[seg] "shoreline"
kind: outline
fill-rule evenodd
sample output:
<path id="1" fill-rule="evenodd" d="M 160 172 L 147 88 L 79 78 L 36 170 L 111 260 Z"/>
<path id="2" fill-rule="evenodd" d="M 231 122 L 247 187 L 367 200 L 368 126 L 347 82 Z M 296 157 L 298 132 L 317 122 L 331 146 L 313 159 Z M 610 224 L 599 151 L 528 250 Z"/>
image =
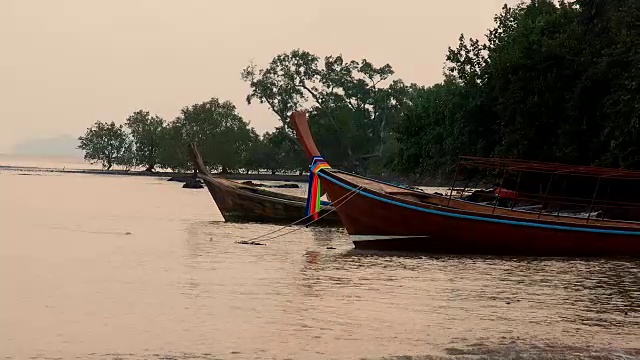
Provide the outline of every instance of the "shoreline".
<path id="1" fill-rule="evenodd" d="M 87 169 L 45 168 L 33 166 L 22 166 L 0 165 L 0 171 L 8 171 L 34 173 L 44 172 L 45 173 L 56 173 L 79 174 L 120 176 L 144 176 L 160 178 L 165 178 L 169 180 L 183 182 L 188 178 L 192 178 L 194 173 L 177 172 L 167 171 L 147 172 L 140 170 L 115 170 Z M 226 178 L 232 180 L 238 180 L 273 181 L 303 183 L 308 183 L 308 174 L 301 175 L 291 174 L 249 173 L 251 174 L 237 173 L 211 173 L 214 175 Z M 412 186 L 435 187 L 451 187 L 451 180 L 447 181 L 431 179 L 421 181 L 417 184 L 411 183 L 406 185 Z M 405 183 L 407 180 L 400 177 L 388 176 L 372 176 L 371 178 L 384 182 L 395 183 Z"/>
<path id="2" fill-rule="evenodd" d="M 36 173 L 40 172 L 51 173 L 83 174 L 96 175 L 131 176 L 143 176 L 172 179 L 193 178 L 193 173 L 165 171 L 149 172 L 138 170 L 112 170 L 90 169 L 70 169 L 48 168 L 21 166 L 10 166 L 0 165 L 0 170 L 20 172 L 27 172 Z M 224 174 L 220 173 L 214 173 L 212 174 L 234 180 L 251 180 L 274 181 L 297 182 L 308 182 L 308 175 L 281 174 L 259 174 L 253 173 L 249 174 L 231 173 Z"/>

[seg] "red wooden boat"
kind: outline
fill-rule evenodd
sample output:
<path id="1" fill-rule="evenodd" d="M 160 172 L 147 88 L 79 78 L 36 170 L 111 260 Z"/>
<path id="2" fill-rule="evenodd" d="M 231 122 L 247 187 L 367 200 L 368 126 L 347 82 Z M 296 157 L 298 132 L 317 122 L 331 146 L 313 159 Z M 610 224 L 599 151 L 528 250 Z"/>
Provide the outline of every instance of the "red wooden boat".
<path id="1" fill-rule="evenodd" d="M 321 168 L 316 172 L 329 199 L 349 199 L 335 206 L 341 220 L 351 237 L 355 247 L 361 249 L 404 251 L 416 251 L 434 253 L 549 256 L 640 256 L 640 223 L 636 222 L 571 217 L 505 209 L 410 190 L 330 168 Z M 309 129 L 306 116 L 303 112 L 293 112 L 290 117 L 291 124 L 303 149 L 310 159 L 320 156 Z"/>

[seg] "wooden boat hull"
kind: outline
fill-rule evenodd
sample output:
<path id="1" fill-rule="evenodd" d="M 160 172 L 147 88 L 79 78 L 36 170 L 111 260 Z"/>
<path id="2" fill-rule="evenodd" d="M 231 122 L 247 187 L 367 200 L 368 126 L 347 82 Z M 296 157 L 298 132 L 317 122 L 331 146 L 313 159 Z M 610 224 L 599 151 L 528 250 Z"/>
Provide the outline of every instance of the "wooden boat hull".
<path id="1" fill-rule="evenodd" d="M 225 220 L 231 222 L 252 222 L 282 224 L 289 224 L 306 217 L 304 197 L 296 201 L 294 196 L 272 192 L 266 190 L 244 186 L 222 178 L 213 178 L 206 176 L 200 176 L 205 184 L 212 197 Z M 318 226 L 342 226 L 337 213 L 334 211 L 312 224 Z M 331 210 L 329 206 L 320 211 L 320 216 L 324 215 Z M 303 225 L 309 223 L 311 219 L 299 223 Z"/>
<path id="2" fill-rule="evenodd" d="M 319 172 L 324 187 L 332 199 L 353 195 L 337 209 L 341 220 L 351 237 L 355 247 L 359 249 L 427 252 L 436 253 L 549 256 L 640 256 L 640 230 L 581 224 L 571 224 L 542 220 L 526 219 L 510 216 L 481 214 L 453 208 L 415 202 L 365 188 L 341 178 L 339 174 L 324 169 Z"/>
<path id="3" fill-rule="evenodd" d="M 306 225 L 311 223 L 312 219 L 306 219 L 306 198 L 276 192 L 241 184 L 219 177 L 212 176 L 207 169 L 195 145 L 189 144 L 189 155 L 195 167 L 198 176 L 204 183 L 225 220 L 231 222 L 253 222 L 279 224 L 286 225 L 295 223 L 299 225 Z M 323 206 L 319 214 L 319 219 L 310 225 L 317 226 L 328 226 L 333 227 L 342 226 L 337 213 L 329 206 Z"/>
<path id="4" fill-rule="evenodd" d="M 614 226 L 624 226 L 630 223 L 619 220 L 591 218 L 589 219 L 576 217 L 562 216 L 558 213 L 553 214 L 536 211 L 520 210 L 473 202 L 457 198 L 450 198 L 446 196 L 417 191 L 405 188 L 401 188 L 397 186 L 372 179 L 338 170 L 332 169 L 332 173 L 339 174 L 342 179 L 348 182 L 360 184 L 366 188 L 399 198 L 415 202 L 424 203 L 436 206 L 452 208 L 482 214 L 512 216 L 525 219 L 529 219 L 567 222 L 579 224 L 585 224 L 590 223 L 595 225 Z"/>

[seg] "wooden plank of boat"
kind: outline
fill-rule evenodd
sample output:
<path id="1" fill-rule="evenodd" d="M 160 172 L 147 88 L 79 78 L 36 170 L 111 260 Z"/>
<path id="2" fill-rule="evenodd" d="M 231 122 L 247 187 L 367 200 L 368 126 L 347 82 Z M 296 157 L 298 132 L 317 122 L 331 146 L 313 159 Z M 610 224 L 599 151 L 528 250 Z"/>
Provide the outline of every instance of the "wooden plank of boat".
<path id="1" fill-rule="evenodd" d="M 237 183 L 221 177 L 214 177 L 207 169 L 195 145 L 191 144 L 189 148 L 189 153 L 193 163 L 197 170 L 199 179 L 202 179 L 225 220 L 231 222 L 254 222 L 280 224 L 291 224 L 305 217 L 306 198 L 263 189 Z M 333 211 L 331 206 L 323 206 L 320 212 L 319 217 L 328 214 L 311 225 L 318 226 L 325 226 L 338 227 L 342 226 L 337 213 Z M 305 225 L 312 220 L 301 221 L 299 225 Z"/>
<path id="2" fill-rule="evenodd" d="M 640 256 L 640 223 L 605 220 L 590 220 L 555 216 L 504 209 L 497 210 L 492 207 L 404 189 L 362 177 L 328 168 L 317 171 L 329 196 L 336 199 L 349 197 L 348 201 L 339 204 L 336 209 L 349 234 L 354 237 L 353 242 L 356 248 L 381 250 L 416 251 L 440 253 L 550 256 Z M 306 154 L 311 158 L 320 154 L 314 142 L 304 112 L 293 112 L 290 117 L 291 124 Z"/>

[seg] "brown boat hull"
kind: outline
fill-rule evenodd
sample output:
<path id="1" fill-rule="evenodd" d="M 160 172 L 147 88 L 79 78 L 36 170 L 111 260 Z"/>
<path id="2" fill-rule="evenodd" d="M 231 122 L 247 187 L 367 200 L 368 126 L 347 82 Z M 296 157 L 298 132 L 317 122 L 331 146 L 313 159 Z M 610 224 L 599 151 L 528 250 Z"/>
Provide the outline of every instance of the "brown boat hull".
<path id="1" fill-rule="evenodd" d="M 213 179 L 206 176 L 201 176 L 212 197 L 225 220 L 231 222 L 251 222 L 281 224 L 290 224 L 305 218 L 305 202 L 293 200 L 296 197 L 271 192 L 261 189 L 252 189 L 247 186 L 240 186 L 228 180 L 217 178 Z M 325 208 L 320 212 L 320 216 L 328 214 L 311 225 L 317 226 L 342 226 L 336 211 L 328 213 L 332 208 Z M 298 223 L 304 225 L 311 222 L 311 218 Z"/>
<path id="2" fill-rule="evenodd" d="M 498 215 L 480 214 L 474 212 L 409 201 L 365 188 L 358 188 L 357 184 L 351 183 L 331 171 L 321 170 L 322 183 L 331 198 L 351 197 L 336 210 L 353 241 L 355 247 L 359 249 L 405 251 L 414 251 L 434 253 L 542 256 L 640 256 L 640 232 L 638 228 L 623 229 L 583 224 L 571 224 Z"/>
<path id="3" fill-rule="evenodd" d="M 189 155 L 195 167 L 198 177 L 202 179 L 226 222 L 252 222 L 289 225 L 289 224 L 336 227 L 342 227 L 338 214 L 329 206 L 322 207 L 318 220 L 314 221 L 306 216 L 306 198 L 271 191 L 237 183 L 221 177 L 214 177 L 205 166 L 195 144 L 189 144 Z"/>

